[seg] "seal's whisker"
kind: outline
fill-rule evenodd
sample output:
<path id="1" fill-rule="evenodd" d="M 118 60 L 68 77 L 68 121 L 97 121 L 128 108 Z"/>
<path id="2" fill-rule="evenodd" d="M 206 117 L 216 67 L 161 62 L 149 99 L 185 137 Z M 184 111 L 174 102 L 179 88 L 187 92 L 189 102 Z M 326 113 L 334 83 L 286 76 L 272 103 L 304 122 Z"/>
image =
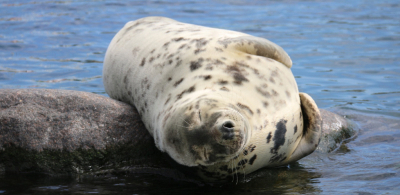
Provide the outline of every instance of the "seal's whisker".
<path id="1" fill-rule="evenodd" d="M 230 162 L 231 162 L 231 164 L 232 168 L 231 166 L 232 174 L 233 172 L 233 165 L 234 163 L 232 158 Z M 232 184 L 234 181 L 234 175 L 233 173 L 232 176 Z M 228 168 L 229 168 L 229 167 L 228 166 Z"/>
<path id="2" fill-rule="evenodd" d="M 200 122 L 202 120 L 200 111 L 200 109 L 198 113 L 199 117 Z"/>
<path id="3" fill-rule="evenodd" d="M 187 127 L 181 126 L 182 127 L 186 128 L 190 126 L 190 123 L 186 121 L 187 120 L 183 117 L 181 117 L 181 121 L 185 122 L 187 125 Z"/>
<path id="4" fill-rule="evenodd" d="M 235 166 L 236 180 L 237 178 L 236 183 L 237 186 L 239 179 L 238 170 Z"/>
<path id="5" fill-rule="evenodd" d="M 187 122 L 184 118 L 183 120 L 189 127 L 190 123 L 188 122 Z"/>
<path id="6" fill-rule="evenodd" d="M 243 181 L 245 181 L 245 170 L 244 166 L 245 162 L 244 164 L 245 161 L 243 161 L 243 158 L 239 161 L 243 171 L 243 178 L 244 176 Z"/>
<path id="7" fill-rule="evenodd" d="M 204 154 L 205 160 L 209 161 L 208 160 L 208 156 L 207 149 L 208 148 L 204 147 Z"/>

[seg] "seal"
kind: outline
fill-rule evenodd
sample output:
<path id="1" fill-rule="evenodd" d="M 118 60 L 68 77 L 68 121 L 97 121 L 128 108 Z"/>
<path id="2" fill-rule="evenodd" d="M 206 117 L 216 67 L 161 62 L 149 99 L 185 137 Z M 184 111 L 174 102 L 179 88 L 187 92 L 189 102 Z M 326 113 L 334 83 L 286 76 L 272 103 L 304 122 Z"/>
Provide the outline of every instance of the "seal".
<path id="1" fill-rule="evenodd" d="M 265 39 L 238 32 L 205 27 L 183 23 L 165 17 L 148 17 L 127 23 L 113 38 L 106 52 L 103 70 L 103 81 L 107 94 L 112 98 L 135 105 L 146 127 L 153 138 L 158 149 L 166 153 L 179 164 L 190 167 L 197 167 L 197 172 L 200 176 L 208 178 L 220 178 L 253 172 L 263 167 L 272 167 L 284 165 L 297 160 L 313 152 L 318 145 L 321 135 L 322 120 L 318 107 L 310 96 L 304 93 L 299 93 L 297 85 L 291 70 L 292 62 L 287 53 L 279 46 Z"/>

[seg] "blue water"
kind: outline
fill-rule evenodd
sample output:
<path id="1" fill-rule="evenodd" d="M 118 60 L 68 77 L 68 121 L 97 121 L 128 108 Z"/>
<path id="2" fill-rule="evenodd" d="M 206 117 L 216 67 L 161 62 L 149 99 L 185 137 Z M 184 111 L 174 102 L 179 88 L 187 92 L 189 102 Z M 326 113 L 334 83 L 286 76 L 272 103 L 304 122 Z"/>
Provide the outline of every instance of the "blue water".
<path id="1" fill-rule="evenodd" d="M 0 175 L 0 194 L 17 193 L 28 193 L 45 194 L 60 193 L 141 194 L 169 192 L 189 192 L 204 191 L 210 194 L 232 193 L 269 192 L 284 194 L 400 194 L 400 8 L 398 0 L 364 1 L 333 0 L 321 1 L 317 0 L 247 1 L 234 0 L 204 1 L 94 1 L 27 1 L 3 0 L 0 4 L 0 88 L 45 88 L 79 90 L 105 95 L 101 77 L 103 58 L 108 45 L 115 33 L 128 21 L 147 16 L 166 16 L 183 22 L 244 32 L 252 35 L 266 38 L 280 45 L 291 56 L 293 63 L 292 71 L 296 78 L 300 90 L 312 96 L 320 108 L 336 111 L 351 118 L 359 124 L 361 129 L 357 137 L 343 144 L 341 148 L 331 153 L 316 152 L 298 162 L 298 167 L 262 172 L 253 178 L 223 188 L 219 186 L 202 186 L 174 181 L 155 175 L 127 175 L 97 178 L 78 178 L 56 179 L 46 176 L 6 175 Z"/>

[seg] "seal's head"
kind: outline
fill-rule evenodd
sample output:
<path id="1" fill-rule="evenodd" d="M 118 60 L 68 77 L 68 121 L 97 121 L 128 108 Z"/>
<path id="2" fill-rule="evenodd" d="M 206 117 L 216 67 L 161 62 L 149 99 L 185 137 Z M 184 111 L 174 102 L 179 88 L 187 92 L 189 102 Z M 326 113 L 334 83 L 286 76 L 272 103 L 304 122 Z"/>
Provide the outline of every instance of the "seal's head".
<path id="1" fill-rule="evenodd" d="M 190 103 L 187 103 L 171 114 L 166 121 L 164 131 L 160 137 L 163 144 L 163 149 L 177 162 L 183 165 L 190 166 L 204 165 L 205 166 L 214 164 L 218 162 L 226 162 L 238 155 L 246 144 L 248 137 L 249 139 L 248 120 L 232 105 L 223 105 L 219 100 L 203 98 Z"/>

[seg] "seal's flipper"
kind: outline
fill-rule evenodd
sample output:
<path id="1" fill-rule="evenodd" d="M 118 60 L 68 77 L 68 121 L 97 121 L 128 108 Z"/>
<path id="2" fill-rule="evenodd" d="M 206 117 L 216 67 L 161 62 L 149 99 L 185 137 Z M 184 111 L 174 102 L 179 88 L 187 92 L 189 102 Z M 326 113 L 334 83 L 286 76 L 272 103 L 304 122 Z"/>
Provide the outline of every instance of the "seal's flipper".
<path id="1" fill-rule="evenodd" d="M 290 157 L 287 162 L 289 163 L 300 159 L 312 153 L 317 147 L 319 143 L 321 135 L 322 125 L 322 120 L 319 109 L 314 101 L 308 94 L 304 93 L 300 93 L 301 106 L 303 117 L 303 134 L 301 139 L 298 145 Z"/>
<path id="2" fill-rule="evenodd" d="M 261 56 L 273 59 L 283 64 L 289 68 L 292 66 L 292 62 L 289 56 L 281 47 L 274 43 L 266 39 L 257 37 L 249 36 L 239 36 L 241 37 L 230 38 L 218 41 L 221 43 L 227 48 L 231 47 L 231 48 L 250 54 L 254 55 Z"/>

